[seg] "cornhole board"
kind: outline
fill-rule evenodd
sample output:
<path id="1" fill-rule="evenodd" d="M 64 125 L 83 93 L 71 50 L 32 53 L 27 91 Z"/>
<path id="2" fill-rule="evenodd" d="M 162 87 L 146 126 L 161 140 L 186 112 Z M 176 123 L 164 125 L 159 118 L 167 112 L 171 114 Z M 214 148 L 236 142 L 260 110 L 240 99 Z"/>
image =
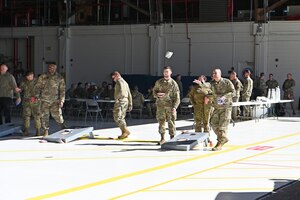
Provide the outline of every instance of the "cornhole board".
<path id="1" fill-rule="evenodd" d="M 0 137 L 1 137 L 15 133 L 20 133 L 22 132 L 21 127 L 22 126 L 15 125 L 11 123 L 6 124 L 0 125 Z"/>
<path id="2" fill-rule="evenodd" d="M 66 143 L 73 141 L 87 134 L 89 134 L 90 138 L 94 138 L 93 132 L 94 128 L 92 127 L 85 127 L 83 128 L 65 129 L 59 131 L 45 137 L 43 139 L 49 142 Z"/>
<path id="3" fill-rule="evenodd" d="M 197 145 L 204 142 L 207 142 L 209 135 L 208 133 L 187 132 L 186 132 L 185 132 L 181 134 L 168 141 L 161 145 L 161 149 L 167 150 L 171 150 L 188 151 L 192 149 Z"/>

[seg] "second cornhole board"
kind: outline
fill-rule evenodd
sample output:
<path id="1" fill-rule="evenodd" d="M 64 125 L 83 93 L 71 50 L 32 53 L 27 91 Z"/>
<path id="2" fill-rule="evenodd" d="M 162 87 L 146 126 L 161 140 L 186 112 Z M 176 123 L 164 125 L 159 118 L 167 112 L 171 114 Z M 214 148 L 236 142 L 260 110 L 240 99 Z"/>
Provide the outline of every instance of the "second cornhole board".
<path id="1" fill-rule="evenodd" d="M 15 133 L 20 133 L 22 132 L 21 127 L 22 126 L 15 125 L 11 123 L 6 124 L 0 125 L 0 137 L 1 137 Z"/>
<path id="2" fill-rule="evenodd" d="M 94 128 L 92 127 L 86 127 L 84 128 L 68 129 L 64 129 L 54 133 L 48 136 L 43 138 L 45 140 L 49 142 L 67 143 L 77 139 L 87 134 L 89 134 L 90 138 L 94 138 L 93 132 Z"/>
<path id="3" fill-rule="evenodd" d="M 204 142 L 208 139 L 209 135 L 208 133 L 187 132 L 186 132 L 179 135 L 161 145 L 161 149 L 167 150 L 171 150 L 188 151 L 192 149 L 199 144 Z"/>

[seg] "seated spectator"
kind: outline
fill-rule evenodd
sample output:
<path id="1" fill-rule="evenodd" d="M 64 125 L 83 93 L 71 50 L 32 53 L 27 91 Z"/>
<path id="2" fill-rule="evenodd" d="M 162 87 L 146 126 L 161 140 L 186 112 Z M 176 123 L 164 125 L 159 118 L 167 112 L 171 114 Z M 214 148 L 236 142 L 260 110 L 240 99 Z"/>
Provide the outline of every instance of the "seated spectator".
<path id="1" fill-rule="evenodd" d="M 153 93 L 153 86 L 151 86 L 148 90 L 146 96 L 145 94 L 145 99 L 151 100 L 145 104 L 147 105 L 145 105 L 148 113 L 148 115 L 151 119 L 154 116 L 155 112 L 155 107 L 156 109 L 155 103 L 155 99 Z"/>
<path id="2" fill-rule="evenodd" d="M 88 91 L 91 85 L 89 82 L 87 82 L 85 83 L 84 92 L 84 98 L 88 98 Z"/>
<path id="3" fill-rule="evenodd" d="M 106 81 L 103 81 L 101 87 L 99 89 L 101 94 L 100 95 L 101 98 L 107 98 L 108 96 L 108 92 L 107 85 L 108 85 Z"/>
<path id="4" fill-rule="evenodd" d="M 143 94 L 138 91 L 138 86 L 134 86 L 134 91 L 133 89 L 132 94 L 133 108 L 135 109 L 139 109 L 143 108 L 144 104 L 144 98 Z"/>
<path id="5" fill-rule="evenodd" d="M 107 89 L 107 96 L 104 98 L 110 99 L 114 99 L 114 89 L 112 84 L 108 84 Z"/>
<path id="6" fill-rule="evenodd" d="M 77 98 L 86 98 L 84 96 L 85 92 L 83 86 L 84 85 L 80 82 L 78 82 L 76 89 L 74 91 L 74 97 Z"/>
<path id="7" fill-rule="evenodd" d="M 90 86 L 87 91 L 87 98 L 92 99 L 95 97 L 97 96 L 95 95 L 97 90 L 97 87 L 95 83 L 91 83 Z"/>
<path id="8" fill-rule="evenodd" d="M 71 83 L 71 87 L 66 91 L 66 98 L 75 98 L 76 85 L 74 83 L 72 85 Z"/>

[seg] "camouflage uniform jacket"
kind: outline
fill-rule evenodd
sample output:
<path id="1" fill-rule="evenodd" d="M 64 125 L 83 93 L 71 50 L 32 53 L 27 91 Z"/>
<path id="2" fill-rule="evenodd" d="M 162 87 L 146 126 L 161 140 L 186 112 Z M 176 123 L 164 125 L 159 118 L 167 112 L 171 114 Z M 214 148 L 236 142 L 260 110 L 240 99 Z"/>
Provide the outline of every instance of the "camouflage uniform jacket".
<path id="1" fill-rule="evenodd" d="M 249 77 L 247 78 L 246 78 L 245 82 L 244 80 L 242 95 L 244 97 L 250 97 L 252 93 L 253 87 L 253 80 Z"/>
<path id="2" fill-rule="evenodd" d="M 27 101 L 25 100 L 30 100 L 31 97 L 39 98 L 35 91 L 35 86 L 37 82 L 37 80 L 35 79 L 31 81 L 27 80 L 22 81 L 20 85 L 20 89 L 22 90 L 24 100 Z"/>
<path id="3" fill-rule="evenodd" d="M 221 78 L 218 82 L 216 81 L 211 82 L 211 86 L 213 99 L 212 106 L 216 109 L 224 109 L 232 106 L 232 99 L 235 95 L 236 92 L 234 86 L 231 81 L 225 78 Z M 221 97 L 223 97 L 225 98 L 223 103 L 219 103 L 218 101 L 219 101 Z"/>
<path id="4" fill-rule="evenodd" d="M 162 78 L 158 80 L 157 80 L 153 89 L 153 94 L 155 99 L 156 97 L 156 105 L 162 107 L 167 107 L 176 108 L 179 106 L 180 102 L 180 97 L 178 85 L 175 80 L 174 81 L 171 77 L 169 80 L 164 80 L 166 79 Z M 157 95 L 157 93 L 165 93 L 165 95 L 164 96 L 159 98 Z"/>
<path id="5" fill-rule="evenodd" d="M 132 96 L 127 82 L 122 78 L 116 81 L 116 83 L 114 93 L 115 102 L 118 103 L 124 101 L 128 101 L 128 106 L 131 107 L 132 107 Z"/>
<path id="6" fill-rule="evenodd" d="M 266 85 L 268 89 L 273 89 L 277 87 L 278 86 L 278 82 L 277 81 L 273 79 L 274 80 L 270 80 L 266 81 Z"/>
<path id="7" fill-rule="evenodd" d="M 288 80 L 290 79 L 286 79 L 283 84 L 283 87 L 282 88 L 285 93 L 293 93 L 293 89 L 295 85 L 295 80 L 293 79 Z"/>
<path id="8" fill-rule="evenodd" d="M 4 97 L 13 98 L 13 94 L 17 86 L 15 78 L 8 72 L 4 73 L 6 74 L 0 74 L 0 97 Z M 18 93 L 16 93 L 16 97 L 20 97 L 20 94 Z"/>
<path id="9" fill-rule="evenodd" d="M 232 84 L 233 83 L 236 93 L 235 92 L 235 97 L 237 100 L 240 96 L 241 91 L 243 91 L 243 86 L 240 80 L 238 78 L 234 80 L 231 80 Z"/>
<path id="10" fill-rule="evenodd" d="M 56 73 L 52 75 L 49 73 L 43 73 L 38 79 L 36 86 L 36 94 L 39 95 L 40 95 L 41 101 L 44 101 L 49 103 L 56 102 L 64 102 L 65 98 L 65 82 L 63 78 L 60 74 Z"/>
<path id="11" fill-rule="evenodd" d="M 204 104 L 204 100 L 205 96 L 207 96 L 212 93 L 211 88 L 211 87 L 210 83 L 201 83 L 203 84 L 193 86 L 191 90 L 188 95 L 193 106 L 194 105 Z"/>
<path id="12" fill-rule="evenodd" d="M 255 82 L 255 83 L 254 87 L 262 91 L 266 90 L 266 86 L 267 88 L 266 83 L 263 79 L 258 78 Z"/>
<path id="13" fill-rule="evenodd" d="M 133 107 L 136 108 L 136 107 L 141 108 L 143 107 L 144 101 L 144 97 L 142 93 L 134 91 L 132 94 L 133 103 Z"/>

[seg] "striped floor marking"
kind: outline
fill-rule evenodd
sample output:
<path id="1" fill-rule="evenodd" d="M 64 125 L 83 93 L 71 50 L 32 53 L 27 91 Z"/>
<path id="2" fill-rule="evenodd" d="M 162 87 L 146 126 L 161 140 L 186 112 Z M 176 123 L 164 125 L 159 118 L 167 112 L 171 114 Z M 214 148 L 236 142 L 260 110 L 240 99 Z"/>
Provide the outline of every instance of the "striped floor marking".
<path id="1" fill-rule="evenodd" d="M 70 188 L 55 192 L 30 198 L 27 200 L 38 200 L 43 199 L 50 198 L 67 194 L 87 189 L 109 183 L 119 181 L 119 180 L 128 178 L 163 169 L 175 166 L 181 164 L 204 158 L 209 157 L 216 155 L 234 151 L 240 149 L 265 143 L 283 139 L 295 136 L 299 136 L 300 132 L 295 133 L 273 138 L 246 145 L 235 148 L 225 150 L 216 152 L 212 152 L 209 154 L 202 155 L 173 162 L 154 167 L 134 172 L 122 175 L 117 176 L 91 183 L 71 188 Z M 208 169 L 207 171 L 221 167 L 226 165 L 228 164 L 224 164 L 213 168 Z"/>
<path id="2" fill-rule="evenodd" d="M 152 191 L 152 189 L 166 184 L 180 180 L 185 179 L 191 176 L 197 175 L 202 173 L 214 170 L 231 164 L 235 164 L 237 162 L 245 160 L 258 156 L 270 153 L 271 152 L 279 150 L 293 146 L 300 145 L 300 141 L 296 143 L 292 144 L 277 148 L 262 152 L 258 154 L 250 156 L 240 159 L 226 163 L 210 168 L 203 170 L 187 175 L 170 180 L 154 185 L 138 190 L 128 193 L 114 197 L 110 198 L 110 200 L 120 199 L 121 198 L 135 194 L 142 192 L 151 191 Z M 272 187 L 271 192 L 273 189 Z"/>

